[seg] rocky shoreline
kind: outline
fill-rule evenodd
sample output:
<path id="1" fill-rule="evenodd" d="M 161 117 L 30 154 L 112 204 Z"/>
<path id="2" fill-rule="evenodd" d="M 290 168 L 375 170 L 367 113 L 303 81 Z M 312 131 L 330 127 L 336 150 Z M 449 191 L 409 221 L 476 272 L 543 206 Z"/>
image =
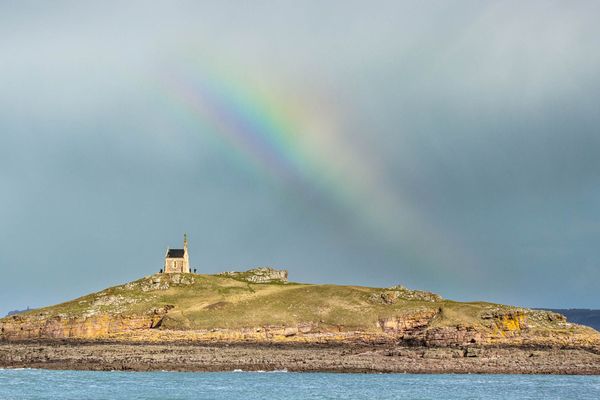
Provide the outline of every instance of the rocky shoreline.
<path id="1" fill-rule="evenodd" d="M 161 370 L 194 371 L 270 370 L 393 373 L 516 373 L 539 374 L 600 374 L 600 333 L 591 328 L 571 323 L 561 314 L 485 302 L 458 302 L 444 299 L 438 295 L 397 285 L 388 288 L 292 283 L 287 281 L 287 271 L 260 268 L 242 272 L 232 272 L 216 275 L 186 274 L 156 274 L 55 305 L 25 312 L 0 319 L 0 367 L 102 370 Z"/>
<path id="2" fill-rule="evenodd" d="M 86 370 L 175 371 L 259 371 L 286 370 L 292 372 L 410 373 L 475 373 L 498 374 L 567 374 L 600 375 L 600 348 L 510 347 L 473 346 L 469 347 L 415 347 L 380 345 L 272 343 L 255 344 L 241 343 L 211 343 L 201 344 L 179 343 L 127 343 L 83 341 L 30 341 L 26 342 L 0 342 L 0 368 L 32 368 Z"/>

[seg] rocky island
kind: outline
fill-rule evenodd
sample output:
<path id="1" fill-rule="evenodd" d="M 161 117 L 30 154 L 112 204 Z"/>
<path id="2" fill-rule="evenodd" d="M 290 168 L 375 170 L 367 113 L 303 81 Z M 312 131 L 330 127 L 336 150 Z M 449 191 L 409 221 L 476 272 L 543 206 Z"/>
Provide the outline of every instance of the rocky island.
<path id="1" fill-rule="evenodd" d="M 600 374 L 600 333 L 591 328 L 571 323 L 558 313 L 483 302 L 458 302 L 444 299 L 437 294 L 395 286 L 384 288 L 296 283 L 288 281 L 287 271 L 268 268 L 257 268 L 244 272 L 226 272 L 215 275 L 188 273 L 160 273 L 60 304 L 9 316 L 0 320 L 0 367 L 35 367 L 39 368 L 220 371 L 225 370 L 265 370 L 367 372 L 435 372 Z"/>

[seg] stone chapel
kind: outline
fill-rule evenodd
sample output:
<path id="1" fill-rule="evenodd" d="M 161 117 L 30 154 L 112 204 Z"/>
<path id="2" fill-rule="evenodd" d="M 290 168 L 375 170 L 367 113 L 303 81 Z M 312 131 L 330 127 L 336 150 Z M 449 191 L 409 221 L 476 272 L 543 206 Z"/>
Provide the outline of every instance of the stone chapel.
<path id="1" fill-rule="evenodd" d="M 167 248 L 165 258 L 164 273 L 190 273 L 188 250 L 188 241 L 187 234 L 184 234 L 184 238 L 183 249 L 173 249 Z"/>

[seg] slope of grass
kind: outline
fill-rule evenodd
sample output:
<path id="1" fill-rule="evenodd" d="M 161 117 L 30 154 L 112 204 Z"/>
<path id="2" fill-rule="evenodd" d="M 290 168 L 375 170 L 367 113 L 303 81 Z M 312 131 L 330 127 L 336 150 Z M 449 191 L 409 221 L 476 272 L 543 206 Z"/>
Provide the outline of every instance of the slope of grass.
<path id="1" fill-rule="evenodd" d="M 464 303 L 447 300 L 429 301 L 399 297 L 389 301 L 382 301 L 380 295 L 392 289 L 349 286 L 289 283 L 256 284 L 247 282 L 242 279 L 216 275 L 186 274 L 157 274 L 123 285 L 113 287 L 64 303 L 27 312 L 21 315 L 39 316 L 45 318 L 54 316 L 69 317 L 91 316 L 103 313 L 123 315 L 135 315 L 148 314 L 169 306 L 169 311 L 162 322 L 162 327 L 176 329 L 248 328 L 269 325 L 297 325 L 317 323 L 321 326 L 337 327 L 342 326 L 347 330 L 376 330 L 378 320 L 423 312 L 439 312 L 430 325 L 439 327 L 461 325 L 482 326 L 481 313 L 493 310 L 511 310 L 515 307 L 480 302 Z"/>

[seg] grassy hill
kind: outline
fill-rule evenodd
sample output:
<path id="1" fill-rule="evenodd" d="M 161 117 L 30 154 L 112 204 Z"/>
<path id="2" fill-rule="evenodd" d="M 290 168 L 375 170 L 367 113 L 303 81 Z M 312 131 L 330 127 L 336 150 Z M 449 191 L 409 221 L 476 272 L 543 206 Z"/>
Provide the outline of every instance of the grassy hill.
<path id="1" fill-rule="evenodd" d="M 197 339 L 216 337 L 252 340 L 303 339 L 384 337 L 393 340 L 409 340 L 436 345 L 448 345 L 466 343 L 536 342 L 545 343 L 590 343 L 598 340 L 599 334 L 592 329 L 568 323 L 562 314 L 482 302 L 463 303 L 444 299 L 432 293 L 412 290 L 401 287 L 382 288 L 294 283 L 279 279 L 266 279 L 266 283 L 255 283 L 257 274 L 263 278 L 265 271 L 252 270 L 247 272 L 227 275 L 177 274 L 157 274 L 60 304 L 30 311 L 0 320 L 3 339 L 58 338 L 99 338 L 145 336 L 192 338 Z"/>

